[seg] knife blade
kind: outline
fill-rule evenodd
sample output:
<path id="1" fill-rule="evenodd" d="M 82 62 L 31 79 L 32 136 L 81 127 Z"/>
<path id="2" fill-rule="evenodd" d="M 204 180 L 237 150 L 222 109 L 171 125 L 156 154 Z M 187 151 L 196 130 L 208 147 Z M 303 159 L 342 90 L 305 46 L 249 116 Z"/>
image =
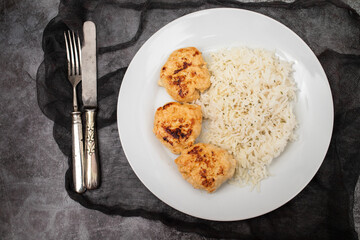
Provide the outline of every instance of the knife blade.
<path id="1" fill-rule="evenodd" d="M 85 185 L 87 189 L 94 189 L 98 187 L 100 178 L 99 172 L 98 149 L 96 125 L 97 99 L 97 70 L 96 47 L 96 29 L 95 24 L 91 21 L 87 21 L 83 24 L 84 42 L 82 50 L 82 100 L 84 105 L 85 115 L 85 130 L 84 145 L 85 179 Z"/>

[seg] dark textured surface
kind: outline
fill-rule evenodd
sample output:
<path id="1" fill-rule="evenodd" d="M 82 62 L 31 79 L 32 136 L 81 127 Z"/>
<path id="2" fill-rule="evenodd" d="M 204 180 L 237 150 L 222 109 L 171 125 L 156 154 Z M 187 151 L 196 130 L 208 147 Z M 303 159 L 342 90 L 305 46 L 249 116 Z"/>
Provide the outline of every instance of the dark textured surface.
<path id="1" fill-rule="evenodd" d="M 250 4 L 240 6 L 266 14 L 282 22 L 302 37 L 318 56 L 327 74 L 333 92 L 335 112 L 335 126 L 333 139 L 324 163 L 309 186 L 285 206 L 264 216 L 247 221 L 220 224 L 215 222 L 203 221 L 185 215 L 171 209 L 154 197 L 135 176 L 122 153 L 114 117 L 117 95 L 124 69 L 140 46 L 158 29 L 175 18 L 196 10 L 190 7 L 175 11 L 158 9 L 155 4 L 147 10 L 142 34 L 138 31 L 141 15 L 138 7 L 128 10 L 109 4 L 94 4 L 89 1 L 85 6 L 88 14 L 76 14 L 77 18 L 72 18 L 66 5 L 60 5 L 58 20 L 65 19 L 69 25 L 76 28 L 81 19 L 93 19 L 100 28 L 98 39 L 101 54 L 99 58 L 100 93 L 99 134 L 101 154 L 103 161 L 103 183 L 99 190 L 87 193 L 82 198 L 71 191 L 68 171 L 66 185 L 70 196 L 88 207 L 97 208 L 107 213 L 141 217 L 129 217 L 109 216 L 85 208 L 68 198 L 63 184 L 68 158 L 62 154 L 70 156 L 69 113 L 71 109 L 71 88 L 61 83 L 64 78 L 61 58 L 62 38 L 53 39 L 54 31 L 66 27 L 58 21 L 48 22 L 57 15 L 58 3 L 54 1 L 22 2 L 10 1 L 1 5 L 1 47 L 2 71 L 5 77 L 1 83 L 1 126 L 2 130 L 0 172 L 0 235 L 7 239 L 23 239 L 56 238 L 65 239 L 112 238 L 135 239 L 147 238 L 168 239 L 201 239 L 195 232 L 211 236 L 243 236 L 249 239 L 251 233 L 260 238 L 267 236 L 291 239 L 295 237 L 304 239 L 308 236 L 326 238 L 341 236 L 351 240 L 353 224 L 352 208 L 355 207 L 355 223 L 359 223 L 359 205 L 353 205 L 354 188 L 359 174 L 359 147 L 359 82 L 360 76 L 359 49 L 359 16 L 338 0 L 331 4 L 320 1 L 307 1 L 290 5 L 282 3 L 271 4 L 267 7 Z M 43 30 L 47 24 L 43 44 L 46 55 L 44 64 L 39 65 L 42 60 L 41 42 Z M 284 231 L 290 222 L 294 226 L 291 232 Z M 119 184 L 114 186 L 113 176 L 118 176 Z M 39 111 L 36 100 L 48 119 Z M 116 191 L 108 191 L 115 186 Z M 37 74 L 37 87 L 34 81 Z M 309 211 L 317 214 L 307 215 Z M 120 28 L 118 22 L 124 23 Z M 56 68 L 60 71 L 53 74 Z"/>

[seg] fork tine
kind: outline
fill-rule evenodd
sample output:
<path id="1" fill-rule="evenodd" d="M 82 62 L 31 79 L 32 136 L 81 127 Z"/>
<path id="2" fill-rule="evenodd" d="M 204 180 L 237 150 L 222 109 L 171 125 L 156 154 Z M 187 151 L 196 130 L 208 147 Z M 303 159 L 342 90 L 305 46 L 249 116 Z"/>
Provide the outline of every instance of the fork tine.
<path id="1" fill-rule="evenodd" d="M 77 34 L 78 45 L 79 55 L 79 72 L 77 73 L 82 74 L 82 67 L 81 52 L 81 45 L 79 35 Z"/>
<path id="2" fill-rule="evenodd" d="M 78 75 L 79 73 L 79 66 L 78 51 L 76 41 L 75 34 L 76 33 L 72 32 L 72 38 L 74 50 L 75 66 L 75 75 Z"/>
<path id="3" fill-rule="evenodd" d="M 66 32 L 64 32 L 64 34 L 66 49 L 67 60 L 68 66 L 68 75 L 70 75 L 70 54 L 69 50 L 68 41 L 66 34 Z"/>
<path id="4" fill-rule="evenodd" d="M 69 30 L 68 32 L 69 41 L 70 49 L 71 65 L 71 75 L 75 75 L 74 57 L 74 54 L 72 40 L 71 35 Z"/>

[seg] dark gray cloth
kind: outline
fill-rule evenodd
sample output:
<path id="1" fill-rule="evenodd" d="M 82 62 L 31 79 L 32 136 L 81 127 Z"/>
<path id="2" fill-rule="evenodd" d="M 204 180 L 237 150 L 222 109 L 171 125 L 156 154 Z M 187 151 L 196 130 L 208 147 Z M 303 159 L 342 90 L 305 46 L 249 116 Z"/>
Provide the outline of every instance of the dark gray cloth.
<path id="1" fill-rule="evenodd" d="M 98 210 L 110 215 L 139 216 L 160 221 L 179 230 L 197 233 L 207 237 L 253 239 L 357 239 L 352 216 L 354 188 L 360 172 L 360 37 L 360 17 L 355 11 L 341 1 L 296 1 L 292 3 L 271 2 L 267 3 L 241 3 L 234 1 L 114 1 L 85 1 L 63 0 L 60 4 L 58 16 L 51 20 L 44 31 L 43 38 L 44 62 L 40 65 L 37 75 L 37 92 L 39 107 L 48 118 L 54 121 L 54 138 L 62 151 L 69 159 L 69 168 L 65 176 L 65 187 L 70 197 L 85 207 Z M 116 120 L 117 97 L 126 68 L 137 51 L 150 36 L 167 23 L 181 16 L 195 11 L 215 7 L 230 7 L 247 9 L 267 15 L 283 23 L 299 35 L 312 49 L 319 59 L 328 77 L 334 101 L 335 118 L 333 133 L 330 146 L 323 164 L 308 186 L 293 199 L 282 207 L 265 215 L 244 221 L 220 222 L 198 219 L 184 214 L 173 209 L 155 197 L 136 177 L 124 155 L 118 135 Z M 98 115 L 99 143 L 102 177 L 102 183 L 99 189 L 80 195 L 73 191 L 71 169 L 71 122 L 72 100 L 71 84 L 67 84 L 67 68 L 63 32 L 69 28 L 81 33 L 82 23 L 86 20 L 92 20 L 97 24 L 99 78 L 98 82 L 99 110 Z M 78 88 L 79 97 L 82 89 Z"/>

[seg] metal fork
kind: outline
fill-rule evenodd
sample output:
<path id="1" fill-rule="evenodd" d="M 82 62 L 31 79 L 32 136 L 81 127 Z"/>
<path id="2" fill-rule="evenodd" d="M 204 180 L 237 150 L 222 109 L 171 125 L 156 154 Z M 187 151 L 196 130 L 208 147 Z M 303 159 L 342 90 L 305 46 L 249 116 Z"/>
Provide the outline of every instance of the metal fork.
<path id="1" fill-rule="evenodd" d="M 78 109 L 77 96 L 76 92 L 76 88 L 78 84 L 81 80 L 81 48 L 80 39 L 73 31 L 68 31 L 64 33 L 65 41 L 67 58 L 68 66 L 68 79 L 72 85 L 73 89 L 73 101 L 72 124 L 72 157 L 73 175 L 73 179 L 74 187 L 76 192 L 81 193 L 86 190 L 84 183 L 84 166 L 83 143 L 82 124 L 81 117 L 81 113 Z"/>

